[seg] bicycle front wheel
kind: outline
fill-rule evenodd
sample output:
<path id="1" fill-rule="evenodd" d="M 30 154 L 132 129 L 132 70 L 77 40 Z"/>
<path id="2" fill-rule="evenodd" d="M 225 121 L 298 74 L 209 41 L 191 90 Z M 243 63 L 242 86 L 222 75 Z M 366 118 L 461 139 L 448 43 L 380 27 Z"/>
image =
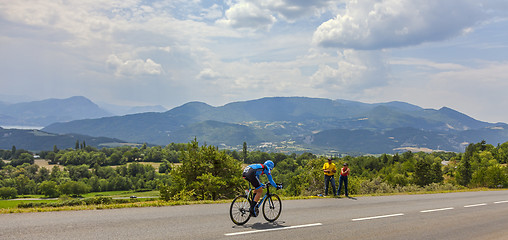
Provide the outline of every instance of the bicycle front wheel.
<path id="1" fill-rule="evenodd" d="M 251 216 L 249 211 L 250 207 L 250 205 L 249 201 L 245 195 L 241 195 L 236 197 L 231 204 L 230 209 L 230 217 L 233 222 L 234 223 L 238 225 L 242 225 L 246 223 L 250 218 Z"/>
<path id="2" fill-rule="evenodd" d="M 265 201 L 263 202 L 263 206 L 262 208 L 264 217 L 267 221 L 272 222 L 278 219 L 282 210 L 282 203 L 278 195 L 274 194 L 270 195 L 272 196 L 267 197 Z"/>

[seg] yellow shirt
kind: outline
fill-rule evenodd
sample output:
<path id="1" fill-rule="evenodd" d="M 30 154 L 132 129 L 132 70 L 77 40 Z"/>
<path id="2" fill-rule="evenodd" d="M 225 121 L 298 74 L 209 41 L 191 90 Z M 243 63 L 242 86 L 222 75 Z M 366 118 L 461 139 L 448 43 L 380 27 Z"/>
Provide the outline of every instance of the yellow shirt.
<path id="1" fill-rule="evenodd" d="M 328 170 L 331 172 L 324 172 L 325 175 L 329 176 L 333 176 L 335 173 L 334 174 L 333 170 L 336 170 L 336 165 L 333 163 L 329 164 L 327 161 L 323 166 L 323 170 Z"/>

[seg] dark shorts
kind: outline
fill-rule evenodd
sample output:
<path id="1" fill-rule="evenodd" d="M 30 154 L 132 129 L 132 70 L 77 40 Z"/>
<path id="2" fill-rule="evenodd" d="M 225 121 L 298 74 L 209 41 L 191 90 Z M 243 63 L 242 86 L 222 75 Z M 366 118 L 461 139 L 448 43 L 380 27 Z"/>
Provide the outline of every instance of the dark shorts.
<path id="1" fill-rule="evenodd" d="M 251 167 L 246 167 L 244 170 L 243 174 L 243 178 L 250 182 L 253 186 L 256 190 L 257 189 L 261 186 L 261 182 L 260 181 L 256 175 L 256 169 L 250 168 Z"/>

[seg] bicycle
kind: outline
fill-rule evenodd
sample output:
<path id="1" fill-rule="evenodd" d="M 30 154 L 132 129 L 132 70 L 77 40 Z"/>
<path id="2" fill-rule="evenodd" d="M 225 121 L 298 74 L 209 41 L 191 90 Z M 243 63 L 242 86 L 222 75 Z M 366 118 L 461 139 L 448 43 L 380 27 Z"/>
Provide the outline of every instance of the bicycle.
<path id="1" fill-rule="evenodd" d="M 254 195 L 252 192 L 252 188 L 249 183 L 249 189 L 247 190 L 245 195 L 240 195 L 235 198 L 231 204 L 230 209 L 230 217 L 233 222 L 237 225 L 242 225 L 246 223 L 251 217 L 250 208 L 250 203 L 253 199 Z M 262 206 L 262 210 L 264 218 L 269 222 L 273 222 L 278 219 L 282 210 L 282 203 L 279 196 L 275 194 L 270 193 L 270 182 L 265 184 L 267 190 L 262 199 L 257 204 L 255 208 L 257 217 L 259 214 L 259 207 Z M 279 184 L 281 188 L 282 188 L 282 184 Z"/>

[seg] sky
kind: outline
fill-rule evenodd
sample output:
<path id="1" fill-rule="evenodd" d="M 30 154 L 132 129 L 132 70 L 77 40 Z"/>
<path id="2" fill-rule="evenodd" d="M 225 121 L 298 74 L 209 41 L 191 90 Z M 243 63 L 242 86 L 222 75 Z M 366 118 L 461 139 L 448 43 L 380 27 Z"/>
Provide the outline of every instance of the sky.
<path id="1" fill-rule="evenodd" d="M 160 105 L 170 109 L 192 101 L 201 101 L 217 107 L 231 102 L 278 96 L 297 96 L 352 100 L 368 103 L 403 101 L 425 108 L 437 109 L 446 106 L 482 121 L 508 123 L 508 1 L 504 0 L 228 0 L 179 0 L 157 1 L 125 0 L 0 0 L 0 100 L 10 102 L 84 96 L 95 102 L 129 106 Z"/>

